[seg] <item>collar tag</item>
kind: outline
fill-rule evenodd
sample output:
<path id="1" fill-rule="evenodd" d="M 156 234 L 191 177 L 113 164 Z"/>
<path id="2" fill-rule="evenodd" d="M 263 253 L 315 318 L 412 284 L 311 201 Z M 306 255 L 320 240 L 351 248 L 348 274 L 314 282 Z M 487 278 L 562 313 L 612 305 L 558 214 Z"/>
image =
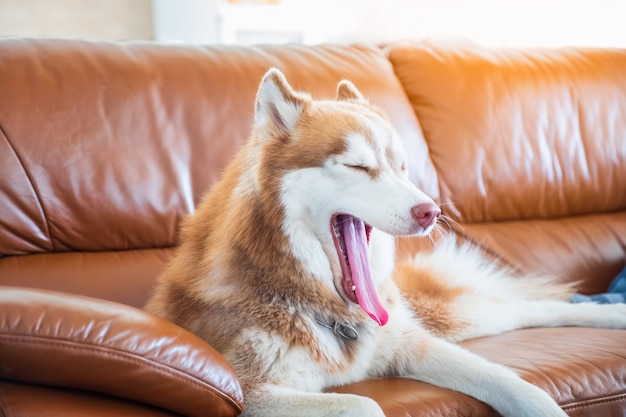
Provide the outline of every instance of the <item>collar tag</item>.
<path id="1" fill-rule="evenodd" d="M 358 338 L 358 333 L 355 327 L 348 323 L 339 323 L 335 322 L 333 330 L 334 334 L 342 337 L 349 340 L 354 340 Z"/>
<path id="2" fill-rule="evenodd" d="M 326 328 L 331 330 L 335 336 L 341 337 L 348 340 L 354 340 L 358 338 L 358 332 L 354 326 L 348 323 L 340 323 L 335 321 L 331 324 L 324 323 L 318 319 L 315 319 L 317 323 Z"/>

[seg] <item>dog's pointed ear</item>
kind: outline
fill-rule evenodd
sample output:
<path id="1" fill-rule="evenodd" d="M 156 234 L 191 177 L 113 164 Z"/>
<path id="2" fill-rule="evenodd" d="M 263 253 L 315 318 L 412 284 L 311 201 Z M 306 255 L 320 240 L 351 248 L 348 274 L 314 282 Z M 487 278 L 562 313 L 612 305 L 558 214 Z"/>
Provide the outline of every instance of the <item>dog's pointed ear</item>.
<path id="1" fill-rule="evenodd" d="M 278 133 L 287 134 L 294 129 L 300 117 L 305 106 L 310 99 L 307 95 L 295 92 L 289 84 L 282 72 L 275 68 L 271 68 L 264 76 L 259 87 L 256 98 L 255 113 L 255 125 L 259 126 L 271 123 L 274 129 L 278 130 Z"/>
<path id="2" fill-rule="evenodd" d="M 338 83 L 337 90 L 336 100 L 343 101 L 354 101 L 367 104 L 368 102 L 358 89 L 354 85 L 353 83 L 347 80 L 343 80 Z"/>

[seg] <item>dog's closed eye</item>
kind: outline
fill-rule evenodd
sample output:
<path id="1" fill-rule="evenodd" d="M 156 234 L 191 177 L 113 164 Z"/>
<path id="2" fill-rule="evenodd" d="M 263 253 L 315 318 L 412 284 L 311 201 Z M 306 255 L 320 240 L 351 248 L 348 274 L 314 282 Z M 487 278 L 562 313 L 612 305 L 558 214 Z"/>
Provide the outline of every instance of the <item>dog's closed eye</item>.
<path id="1" fill-rule="evenodd" d="M 364 165 L 356 164 L 345 164 L 343 165 L 349 168 L 366 172 L 368 172 L 373 168 L 368 167 Z"/>
<path id="2" fill-rule="evenodd" d="M 363 172 L 365 173 L 372 178 L 376 178 L 380 173 L 380 169 L 373 167 L 365 165 L 359 164 L 354 164 L 348 163 L 343 165 L 352 170 Z"/>

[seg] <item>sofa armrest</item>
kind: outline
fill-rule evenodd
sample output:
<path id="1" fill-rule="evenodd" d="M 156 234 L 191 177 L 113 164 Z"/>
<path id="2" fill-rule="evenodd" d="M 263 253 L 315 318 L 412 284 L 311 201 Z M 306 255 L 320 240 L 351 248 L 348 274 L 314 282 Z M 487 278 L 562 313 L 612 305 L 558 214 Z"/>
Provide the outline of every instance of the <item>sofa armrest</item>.
<path id="1" fill-rule="evenodd" d="M 160 407 L 185 416 L 236 416 L 242 411 L 243 395 L 235 373 L 225 359 L 207 343 L 184 329 L 135 308 L 107 301 L 42 290 L 5 287 L 0 287 L 0 377 L 24 382 L 86 390 L 102 393 Z"/>

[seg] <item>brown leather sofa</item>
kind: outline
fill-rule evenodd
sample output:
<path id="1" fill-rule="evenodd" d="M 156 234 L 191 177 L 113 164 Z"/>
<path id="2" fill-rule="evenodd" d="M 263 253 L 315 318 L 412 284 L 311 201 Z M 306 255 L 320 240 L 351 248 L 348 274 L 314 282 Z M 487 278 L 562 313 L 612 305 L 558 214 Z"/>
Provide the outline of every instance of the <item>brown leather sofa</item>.
<path id="1" fill-rule="evenodd" d="M 412 180 L 440 203 L 452 222 L 446 227 L 514 268 L 558 275 L 564 280 L 580 280 L 582 293 L 604 292 L 626 261 L 626 49 L 488 50 L 469 46 L 400 42 L 383 46 L 353 45 L 235 47 L 99 42 L 72 40 L 0 39 L 0 286 L 0 416 L 235 416 L 245 403 L 235 373 L 218 353 L 194 335 L 139 310 L 176 243 L 177 226 L 216 178 L 250 131 L 254 97 L 261 75 L 272 65 L 283 70 L 295 88 L 311 92 L 315 97 L 331 97 L 340 78 L 351 79 L 371 101 L 388 111 L 410 154 Z M 526 329 L 463 343 L 466 348 L 511 367 L 554 397 L 571 416 L 626 416 L 626 331 L 576 328 Z M 335 389 L 373 397 L 389 416 L 495 416 L 494 410 L 470 397 L 415 381 L 387 379 L 367 381 Z M 428 239 L 399 239 L 399 257 L 430 246 Z"/>

